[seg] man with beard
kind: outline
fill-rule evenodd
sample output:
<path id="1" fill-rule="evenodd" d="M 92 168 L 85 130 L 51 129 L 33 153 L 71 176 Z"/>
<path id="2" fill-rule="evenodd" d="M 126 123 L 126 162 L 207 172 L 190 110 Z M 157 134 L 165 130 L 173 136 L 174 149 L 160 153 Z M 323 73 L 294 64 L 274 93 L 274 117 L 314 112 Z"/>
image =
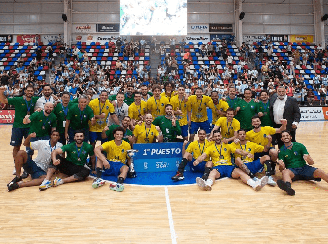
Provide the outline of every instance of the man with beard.
<path id="1" fill-rule="evenodd" d="M 260 101 L 258 104 L 256 111 L 257 114 L 260 118 L 262 127 L 263 126 L 273 126 L 273 123 L 270 116 L 270 108 L 269 95 L 268 91 L 264 90 L 263 89 L 260 93 Z"/>
<path id="2" fill-rule="evenodd" d="M 135 127 L 133 132 L 135 139 L 134 138 L 135 143 L 152 143 L 156 142 L 156 139 L 159 142 L 163 142 L 163 134 L 157 130 L 155 125 L 152 124 L 153 120 L 153 118 L 151 114 L 146 114 L 145 117 L 145 122 L 139 125 L 137 124 Z"/>
<path id="3" fill-rule="evenodd" d="M 124 130 L 123 140 L 131 144 L 131 145 L 134 143 L 133 138 L 133 134 L 131 130 L 129 128 L 131 121 L 130 117 L 126 115 L 122 121 L 122 127 Z M 113 131 L 117 128 L 121 126 L 119 125 L 111 125 L 110 127 L 106 126 L 103 130 L 101 134 L 101 136 L 104 142 L 114 140 L 114 135 Z"/>
<path id="4" fill-rule="evenodd" d="M 97 157 L 97 164 L 96 171 L 97 177 L 94 181 L 92 185 L 93 188 L 97 188 L 104 185 L 105 181 L 101 178 L 102 174 L 107 175 L 114 175 L 118 177 L 117 182 L 110 184 L 110 189 L 116 191 L 120 192 L 124 190 L 124 181 L 127 176 L 131 162 L 130 158 L 128 158 L 127 151 L 131 149 L 130 144 L 122 140 L 124 133 L 124 129 L 121 127 L 119 127 L 114 130 L 114 140 L 105 143 L 95 148 L 95 154 Z M 104 150 L 107 154 L 107 160 L 102 152 Z"/>
<path id="5" fill-rule="evenodd" d="M 172 105 L 168 103 L 165 107 L 165 116 L 160 116 L 156 118 L 153 122 L 153 125 L 158 126 L 160 126 L 159 127 L 163 134 L 163 141 L 166 142 L 176 142 L 177 140 L 177 136 L 182 134 L 181 133 L 181 129 L 178 121 L 174 114 Z"/>
<path id="6" fill-rule="evenodd" d="M 211 97 L 213 101 L 214 107 L 214 109 L 212 109 L 212 128 L 214 128 L 214 126 L 217 121 L 220 117 L 226 117 L 226 112 L 229 107 L 228 103 L 227 102 L 222 100 L 221 98 L 219 101 L 219 95 L 217 91 L 212 91 L 211 93 Z"/>
<path id="7" fill-rule="evenodd" d="M 52 162 L 49 166 L 45 180 L 49 181 L 54 173 L 58 170 L 62 173 L 68 176 L 67 178 L 60 178 L 56 177 L 52 185 L 55 187 L 65 183 L 68 183 L 78 181 L 82 181 L 88 177 L 90 170 L 84 166 L 87 162 L 87 158 L 94 155 L 93 147 L 89 144 L 84 141 L 84 132 L 81 130 L 77 130 L 74 135 L 74 142 L 57 149 L 53 151 L 51 155 L 52 158 Z M 90 158 L 92 165 L 95 165 L 94 159 Z M 66 151 L 66 158 L 62 157 Z"/>
<path id="8" fill-rule="evenodd" d="M 44 105 L 49 102 L 53 104 L 54 104 L 55 101 L 59 99 L 56 96 L 52 95 L 53 91 L 51 88 L 52 87 L 48 84 L 47 84 L 43 86 L 43 91 L 42 89 L 43 96 L 40 97 L 37 101 L 35 106 L 35 110 L 40 108 L 41 109 L 43 110 L 44 109 Z"/>
<path id="9" fill-rule="evenodd" d="M 239 104 L 241 100 L 240 98 L 236 96 L 236 88 L 233 86 L 232 86 L 228 88 L 228 93 L 227 102 L 230 108 L 233 108 L 235 113 L 235 117 L 238 121 L 238 112 L 240 109 L 240 108 Z"/>
<path id="10" fill-rule="evenodd" d="M 52 130 L 56 130 L 57 120 L 56 116 L 52 113 L 54 107 L 53 103 L 49 102 L 47 102 L 44 106 L 44 110 L 42 111 L 36 112 L 31 115 L 26 115 L 22 122 L 25 124 L 30 124 L 30 127 L 29 134 L 34 133 L 36 133 L 36 137 L 31 138 L 31 141 L 44 140 L 49 140 L 50 136 Z"/>
<path id="11" fill-rule="evenodd" d="M 277 87 L 277 93 L 272 96 L 270 100 L 270 116 L 275 126 L 273 127 L 278 127 L 281 123 L 281 119 L 287 119 L 287 125 L 286 129 L 290 132 L 292 137 L 292 141 L 295 142 L 296 130 L 298 125 L 300 121 L 301 115 L 299 107 L 297 102 L 295 98 L 286 95 L 286 90 L 284 86 Z M 281 139 L 281 134 L 276 134 L 276 138 L 279 148 L 284 145 Z"/>
<path id="12" fill-rule="evenodd" d="M 301 180 L 314 180 L 319 181 L 322 179 L 328 182 L 328 176 L 323 170 L 313 167 L 314 161 L 309 154 L 306 148 L 303 144 L 296 142 L 292 142 L 292 137 L 291 133 L 287 131 L 284 131 L 281 133 L 284 146 L 280 148 L 278 164 L 283 168 L 282 175 L 282 180 L 277 180 L 278 187 L 286 192 L 287 194 L 292 196 L 295 195 L 295 190 L 291 188 L 292 181 Z"/>
<path id="13" fill-rule="evenodd" d="M 33 97 L 34 93 L 34 87 L 31 85 L 27 85 L 24 91 L 25 95 L 20 97 L 6 98 L 5 94 L 4 96 L 5 87 L 0 87 L 0 102 L 2 103 L 9 104 L 15 106 L 15 116 L 12 131 L 11 139 L 10 143 L 13 147 L 13 158 L 15 158 L 21 146 L 23 137 L 27 138 L 30 128 L 30 124 L 24 124 L 23 121 L 26 115 L 32 115 L 34 112 L 34 108 L 37 101 L 40 97 Z"/>
<path id="14" fill-rule="evenodd" d="M 114 103 L 113 104 L 118 121 L 116 121 L 112 115 L 109 121 L 108 125 L 117 124 L 117 125 L 121 125 L 123 120 L 125 116 L 129 116 L 128 115 L 129 106 L 125 103 L 124 98 L 124 93 L 122 92 L 118 92 L 116 96 L 116 100 L 112 102 Z M 113 122 L 114 120 L 114 124 Z"/>
<path id="15" fill-rule="evenodd" d="M 93 111 L 88 105 L 87 107 L 88 101 L 88 97 L 84 95 L 81 95 L 78 99 L 78 104 L 75 104 L 71 106 L 68 112 L 68 113 L 65 125 L 65 137 L 70 143 L 74 141 L 75 133 L 75 131 L 80 130 L 82 130 L 84 134 L 83 137 L 86 143 L 89 139 L 89 126 L 88 122 L 91 121 L 91 125 L 95 125 L 96 122 Z"/>
<path id="16" fill-rule="evenodd" d="M 213 141 L 209 142 L 206 138 L 206 134 L 205 130 L 200 129 L 198 132 L 198 137 L 199 139 L 190 143 L 186 150 L 184 150 L 186 145 L 189 142 L 186 140 L 184 141 L 183 148 L 183 158 L 178 167 L 178 170 L 176 174 L 171 179 L 174 181 L 179 181 L 184 179 L 184 175 L 183 174 L 185 168 L 189 161 L 189 164 L 191 171 L 196 172 L 201 172 L 208 171 L 208 174 L 204 174 L 203 179 L 207 181 L 206 175 L 208 176 L 209 172 L 212 167 L 212 162 L 211 162 L 209 157 L 205 158 L 205 160 L 200 163 L 196 166 L 193 165 L 193 161 L 195 160 L 204 153 L 204 152 L 209 146 L 213 144 Z"/>
<path id="17" fill-rule="evenodd" d="M 53 111 L 53 112 L 56 116 L 57 120 L 57 126 L 56 128 L 59 133 L 60 133 L 60 137 L 59 142 L 60 142 L 64 145 L 66 144 L 65 131 L 65 127 L 66 119 L 68 112 L 68 111 L 70 104 L 69 105 L 70 99 L 70 95 L 68 92 L 64 91 L 61 95 L 61 101 L 58 103 L 56 105 Z"/>
<path id="18" fill-rule="evenodd" d="M 242 99 L 239 103 L 239 107 L 238 116 L 241 128 L 246 129 L 244 130 L 248 131 L 252 129 L 252 123 L 251 118 L 255 115 L 257 107 L 257 103 L 252 99 L 252 93 L 251 89 L 247 88 L 244 91 L 244 99 Z"/>
<path id="19" fill-rule="evenodd" d="M 185 92 L 185 87 L 181 84 L 178 89 L 178 95 L 175 96 L 171 98 L 170 103 L 171 103 L 173 107 L 174 113 L 179 122 L 181 129 L 182 136 L 184 140 L 188 140 L 189 130 L 188 126 L 189 127 L 191 123 L 190 119 L 189 117 L 189 121 L 187 115 L 190 110 L 191 110 L 189 101 L 187 96 Z"/>
<path id="20" fill-rule="evenodd" d="M 141 89 L 141 99 L 146 102 L 147 102 L 149 98 L 151 98 L 152 95 L 153 94 L 148 91 L 148 87 L 146 85 L 142 85 L 140 89 Z"/>
<path id="21" fill-rule="evenodd" d="M 30 142 L 30 139 L 35 137 L 37 133 L 32 133 L 28 136 L 24 142 L 24 146 L 30 146 L 34 150 L 38 150 L 38 156 L 33 160 L 27 153 L 27 152 L 22 150 L 18 152 L 15 159 L 16 177 L 7 185 L 8 191 L 12 191 L 23 187 L 27 187 L 40 185 L 40 190 L 48 189 L 51 185 L 51 181 L 43 181 L 46 176 L 49 165 L 51 161 L 51 155 L 52 151 L 63 146 L 59 141 L 59 132 L 54 130 L 53 129 L 50 140 L 39 140 L 34 142 Z M 31 175 L 32 180 L 26 182 L 22 182 L 21 171 L 21 167 L 23 167 L 25 171 Z"/>
<path id="22" fill-rule="evenodd" d="M 214 105 L 212 99 L 208 96 L 203 95 L 203 89 L 199 87 L 195 89 L 195 95 L 191 95 L 188 99 L 188 101 L 190 104 L 191 108 L 191 112 L 188 113 L 188 117 L 191 118 L 191 123 L 190 136 L 189 141 L 193 141 L 194 137 L 197 132 L 199 128 L 205 130 L 208 135 L 209 135 L 211 131 L 210 124 L 208 120 L 207 112 L 207 108 L 214 109 Z"/>
<path id="23" fill-rule="evenodd" d="M 147 102 L 147 108 L 148 112 L 152 114 L 153 117 L 157 118 L 158 116 L 165 115 L 165 107 L 168 103 L 169 105 L 169 101 L 166 97 L 162 96 L 161 95 L 161 89 L 159 85 L 155 85 L 153 88 L 154 96 L 150 98 Z"/>
<path id="24" fill-rule="evenodd" d="M 144 120 L 144 115 L 146 114 L 147 110 L 147 102 L 143 101 L 141 97 L 142 97 L 140 92 L 135 92 L 134 97 L 134 102 L 129 106 L 128 110 L 128 114 L 132 121 L 132 123 L 133 127 L 136 123 Z"/>
<path id="25" fill-rule="evenodd" d="M 206 182 L 203 178 L 197 177 L 196 180 L 197 185 L 203 190 L 210 191 L 216 179 L 227 177 L 236 179 L 241 178 L 242 182 L 252 187 L 256 191 L 258 191 L 266 185 L 268 180 L 267 176 L 262 177 L 260 180 L 255 181 L 248 175 L 240 169 L 232 165 L 231 158 L 231 153 L 236 153 L 246 157 L 252 157 L 252 155 L 246 151 L 232 147 L 230 144 L 225 144 L 221 142 L 222 137 L 219 131 L 213 131 L 213 139 L 215 143 L 208 147 L 203 154 L 194 161 L 194 166 L 197 166 L 198 164 L 206 159 L 206 157 L 210 157 L 213 164 L 213 168 L 210 173 Z"/>
<path id="26" fill-rule="evenodd" d="M 162 95 L 160 96 L 165 97 L 170 101 L 171 98 L 177 94 L 175 93 L 177 92 L 173 91 L 173 84 L 169 82 L 168 82 L 164 84 L 164 89 L 165 91 L 160 94 Z"/>

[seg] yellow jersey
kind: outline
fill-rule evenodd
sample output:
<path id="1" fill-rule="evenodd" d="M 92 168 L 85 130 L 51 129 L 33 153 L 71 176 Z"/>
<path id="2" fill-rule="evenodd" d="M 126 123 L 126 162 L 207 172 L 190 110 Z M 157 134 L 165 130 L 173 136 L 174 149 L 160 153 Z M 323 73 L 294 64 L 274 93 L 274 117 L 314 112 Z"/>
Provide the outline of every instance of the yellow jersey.
<path id="1" fill-rule="evenodd" d="M 169 104 L 169 100 L 165 97 L 161 96 L 161 97 L 158 101 L 154 96 L 149 99 L 148 98 L 147 104 L 147 108 L 153 116 L 155 118 L 162 115 L 165 115 L 165 108 L 166 104 Z"/>
<path id="2" fill-rule="evenodd" d="M 172 97 L 173 98 L 176 94 L 177 96 L 177 92 L 176 91 L 172 91 L 169 97 L 165 92 L 163 92 L 160 94 L 162 97 L 166 97 L 170 102 Z"/>
<path id="3" fill-rule="evenodd" d="M 227 121 L 227 117 L 220 117 L 215 124 L 217 126 L 221 128 L 221 134 L 223 138 L 227 138 L 228 139 L 234 136 L 234 132 L 239 130 L 240 128 L 240 123 L 237 119 L 233 118 L 234 119 L 230 122 Z"/>
<path id="4" fill-rule="evenodd" d="M 219 101 L 219 102 L 216 106 L 214 103 L 214 108 L 212 110 L 212 124 L 216 124 L 215 123 L 220 117 L 224 117 L 222 116 L 221 116 L 217 113 L 217 109 L 218 110 L 222 112 L 222 111 L 226 112 L 229 107 L 228 103 L 226 101 L 220 100 Z"/>
<path id="5" fill-rule="evenodd" d="M 214 144 L 214 141 L 210 141 L 210 143 L 206 138 L 204 143 L 201 143 L 197 140 L 190 143 L 186 150 L 186 152 L 187 152 L 193 155 L 193 158 L 196 159 L 203 154 L 208 147 L 213 144 Z M 210 160 L 209 156 L 208 155 L 204 161 L 208 161 Z"/>
<path id="6" fill-rule="evenodd" d="M 232 146 L 236 149 L 240 149 L 249 153 L 253 154 L 263 152 L 264 148 L 264 147 L 253 142 L 247 141 L 245 145 L 241 145 L 240 143 L 236 144 L 235 142 L 231 143 L 231 147 Z M 243 160 L 248 162 L 252 162 L 254 159 L 240 155 L 241 154 L 234 153 L 235 158 L 239 157 Z"/>
<path id="7" fill-rule="evenodd" d="M 206 155 L 210 157 L 213 163 L 213 166 L 228 165 L 232 165 L 231 158 L 231 153 L 235 153 L 235 151 L 236 149 L 229 144 L 225 144 L 223 143 L 219 145 L 216 145 L 216 143 L 214 143 L 208 147 L 205 151 Z"/>
<path id="8" fill-rule="evenodd" d="M 115 109 L 112 103 L 108 100 L 107 99 L 105 103 L 101 103 L 99 99 L 97 98 L 98 99 L 94 99 L 89 102 L 89 106 L 93 111 L 95 116 L 96 115 L 100 115 L 103 113 L 105 114 L 105 118 L 101 119 L 96 119 L 96 124 L 92 126 L 90 120 L 89 123 L 90 132 L 102 132 L 104 128 L 107 124 L 106 125 L 106 120 L 109 114 L 113 114 L 115 113 Z"/>
<path id="9" fill-rule="evenodd" d="M 179 121 L 180 126 L 183 126 L 188 124 L 187 117 L 187 112 L 190 111 L 191 111 L 190 103 L 188 99 L 186 102 L 184 98 L 181 102 L 179 99 L 178 95 L 177 95 L 173 97 L 172 97 L 170 101 L 171 105 L 173 106 L 173 110 L 175 111 L 177 110 L 181 110 L 183 114 L 181 115 L 177 115 L 175 116 Z"/>
<path id="10" fill-rule="evenodd" d="M 147 110 L 147 102 L 146 102 L 142 100 L 141 101 L 140 105 L 136 105 L 134 101 L 131 105 L 130 105 L 128 110 L 128 114 L 131 119 L 137 120 L 141 119 L 139 117 L 140 114 L 142 116 L 146 114 Z"/>
<path id="11" fill-rule="evenodd" d="M 191 115 L 191 121 L 194 122 L 203 122 L 208 120 L 207 111 L 207 107 L 211 108 L 212 110 L 214 107 L 214 105 L 212 99 L 208 96 L 203 95 L 202 98 L 203 99 L 197 99 L 197 96 L 195 95 L 191 95 L 188 99 L 189 102 L 191 107 L 192 112 Z"/>
<path id="12" fill-rule="evenodd" d="M 117 146 L 114 140 L 103 143 L 102 145 L 101 145 L 104 151 L 106 151 L 107 155 L 107 159 L 110 161 L 122 162 L 124 165 L 126 162 L 127 157 L 128 159 L 127 150 L 131 150 L 131 147 L 129 143 L 125 141 L 122 141 L 121 145 Z"/>
<path id="13" fill-rule="evenodd" d="M 159 132 L 157 131 L 156 126 L 152 124 L 150 129 L 145 127 L 145 123 L 144 122 L 140 125 L 136 125 L 134 130 L 133 133 L 134 135 L 137 139 L 136 143 L 153 143 L 155 139 L 155 137 L 157 137 L 159 136 Z"/>
<path id="14" fill-rule="evenodd" d="M 267 135 L 273 135 L 276 133 L 276 129 L 272 127 L 268 126 L 264 126 L 263 128 L 262 126 L 260 132 L 254 132 L 254 130 L 248 131 L 246 134 L 246 140 L 248 140 L 252 142 L 256 143 L 263 146 L 267 145 L 268 143 Z"/>

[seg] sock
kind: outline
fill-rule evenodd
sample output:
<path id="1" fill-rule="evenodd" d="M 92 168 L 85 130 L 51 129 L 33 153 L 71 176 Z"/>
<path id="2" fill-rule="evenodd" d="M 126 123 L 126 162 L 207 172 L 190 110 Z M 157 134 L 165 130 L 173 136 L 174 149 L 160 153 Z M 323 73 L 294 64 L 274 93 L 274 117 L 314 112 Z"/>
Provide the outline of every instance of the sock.
<path id="1" fill-rule="evenodd" d="M 124 183 L 124 178 L 122 177 L 118 177 L 117 183 L 122 184 Z"/>
<path id="2" fill-rule="evenodd" d="M 254 188 L 256 184 L 256 183 L 253 179 L 249 179 L 248 181 L 247 179 L 247 184 L 252 187 Z"/>
<path id="3" fill-rule="evenodd" d="M 289 182 L 285 182 L 287 186 L 287 187 L 291 188 L 291 183 Z"/>
<path id="4" fill-rule="evenodd" d="M 179 165 L 178 170 L 178 172 L 183 173 L 184 171 L 185 166 L 187 165 L 188 161 L 186 158 L 183 158 Z"/>
<path id="5" fill-rule="evenodd" d="M 264 163 L 265 173 L 266 176 L 270 176 L 274 174 L 273 173 L 272 162 L 270 160 L 266 160 Z"/>
<path id="6" fill-rule="evenodd" d="M 102 169 L 98 167 L 96 169 L 96 174 L 97 178 L 101 178 L 102 173 Z"/>
<path id="7" fill-rule="evenodd" d="M 207 185 L 212 186 L 213 184 L 213 180 L 211 179 L 207 179 L 206 182 Z"/>
<path id="8" fill-rule="evenodd" d="M 207 167 L 205 167 L 204 173 L 202 177 L 202 179 L 206 181 L 207 180 L 212 169 L 213 168 Z"/>

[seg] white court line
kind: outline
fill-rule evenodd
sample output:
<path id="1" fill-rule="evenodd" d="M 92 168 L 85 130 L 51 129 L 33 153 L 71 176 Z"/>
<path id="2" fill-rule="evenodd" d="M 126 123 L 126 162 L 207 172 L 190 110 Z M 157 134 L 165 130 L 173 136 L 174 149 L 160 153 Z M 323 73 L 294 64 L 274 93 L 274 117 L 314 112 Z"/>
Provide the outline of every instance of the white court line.
<path id="1" fill-rule="evenodd" d="M 165 187 L 165 194 L 167 207 L 169 223 L 170 227 L 171 238 L 172 240 L 172 244 L 177 244 L 176 237 L 172 215 L 170 203 L 168 191 L 168 189 L 169 188 Z"/>

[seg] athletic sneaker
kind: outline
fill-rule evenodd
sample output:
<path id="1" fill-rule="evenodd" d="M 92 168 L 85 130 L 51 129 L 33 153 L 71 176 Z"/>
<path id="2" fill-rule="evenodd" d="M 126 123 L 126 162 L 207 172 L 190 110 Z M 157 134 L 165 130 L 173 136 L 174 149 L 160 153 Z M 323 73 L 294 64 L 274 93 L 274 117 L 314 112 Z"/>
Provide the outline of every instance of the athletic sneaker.
<path id="1" fill-rule="evenodd" d="M 39 185 L 39 190 L 42 191 L 43 191 L 51 187 L 52 186 L 52 182 L 46 179 L 44 179 L 44 180 L 40 186 Z"/>
<path id="2" fill-rule="evenodd" d="M 19 186 L 17 182 L 11 182 L 7 185 L 8 189 L 9 192 L 15 190 L 19 188 Z"/>
<path id="3" fill-rule="evenodd" d="M 104 180 L 100 178 L 97 178 L 93 181 L 92 186 L 94 189 L 95 189 L 100 187 L 104 185 L 105 184 L 105 180 Z"/>
<path id="4" fill-rule="evenodd" d="M 205 187 L 204 190 L 207 191 L 211 191 L 212 189 L 210 185 L 206 184 L 205 183 Z"/>
<path id="5" fill-rule="evenodd" d="M 29 176 L 29 172 L 28 174 L 25 170 L 21 176 L 22 179 L 25 179 Z"/>
<path id="6" fill-rule="evenodd" d="M 7 188 L 9 185 L 9 184 L 13 183 L 17 183 L 21 181 L 22 181 L 22 177 L 17 177 L 17 175 L 14 179 L 13 177 L 13 180 L 7 184 Z"/>
<path id="7" fill-rule="evenodd" d="M 60 178 L 56 177 L 54 181 L 53 182 L 53 186 L 55 187 L 60 185 L 63 184 L 63 180 Z"/>
<path id="8" fill-rule="evenodd" d="M 268 183 L 267 184 L 274 187 L 274 186 L 278 185 L 277 184 L 274 180 L 272 176 L 269 176 L 268 179 Z"/>
<path id="9" fill-rule="evenodd" d="M 178 172 L 177 171 L 176 175 L 171 178 L 173 181 L 180 181 L 184 179 L 185 178 L 183 174 L 184 173 Z"/>
<path id="10" fill-rule="evenodd" d="M 203 190 L 205 190 L 205 186 L 206 184 L 204 180 L 202 178 L 198 177 L 197 176 L 196 181 L 197 185 Z"/>
<path id="11" fill-rule="evenodd" d="M 255 181 L 256 181 L 260 180 L 256 177 L 251 178 Z"/>
<path id="12" fill-rule="evenodd" d="M 286 192 L 287 192 L 288 195 L 294 196 L 295 194 L 295 190 L 292 189 L 287 183 L 282 180 L 278 180 L 277 183 L 278 187 Z"/>
<path id="13" fill-rule="evenodd" d="M 268 182 L 268 178 L 267 176 L 263 176 L 260 180 L 256 181 L 256 185 L 252 188 L 256 191 L 258 191 L 262 189 Z"/>
<path id="14" fill-rule="evenodd" d="M 112 190 L 117 191 L 119 192 L 122 192 L 124 189 L 124 185 L 119 183 L 111 183 L 109 187 L 111 191 Z"/>

